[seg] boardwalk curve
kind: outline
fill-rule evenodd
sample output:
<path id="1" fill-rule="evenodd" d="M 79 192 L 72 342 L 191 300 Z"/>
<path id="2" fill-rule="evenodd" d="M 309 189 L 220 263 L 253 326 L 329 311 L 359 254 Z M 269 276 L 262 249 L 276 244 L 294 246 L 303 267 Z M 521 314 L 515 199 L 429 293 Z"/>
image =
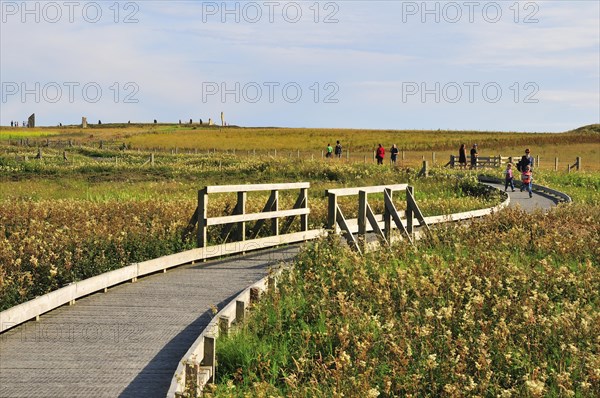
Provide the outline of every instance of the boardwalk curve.
<path id="1" fill-rule="evenodd" d="M 193 265 L 186 265 L 176 269 L 111 288 L 107 294 L 96 294 L 79 300 L 75 306 L 64 306 L 43 316 L 39 322 L 28 322 L 0 335 L 0 397 L 79 397 L 83 396 L 106 397 L 164 397 L 180 360 L 212 317 L 211 306 L 221 308 L 241 291 L 266 275 L 270 266 L 293 259 L 299 250 L 299 245 L 282 248 Z M 518 191 L 510 194 L 510 206 L 519 206 L 526 210 L 547 209 L 559 201 L 536 193 L 533 198 Z M 490 184 L 502 188 L 501 184 Z"/>
<path id="2" fill-rule="evenodd" d="M 103 397 L 165 397 L 179 360 L 210 320 L 212 315 L 211 306 L 221 307 L 239 292 L 266 275 L 269 268 L 283 261 L 290 261 L 297 253 L 300 246 L 290 246 L 285 248 L 186 266 L 138 280 L 134 283 L 120 285 L 109 290 L 107 294 L 98 294 L 79 300 L 75 306 L 64 306 L 43 316 L 39 322 L 29 322 L 0 335 L 0 397 L 80 397 L 84 396 Z"/>

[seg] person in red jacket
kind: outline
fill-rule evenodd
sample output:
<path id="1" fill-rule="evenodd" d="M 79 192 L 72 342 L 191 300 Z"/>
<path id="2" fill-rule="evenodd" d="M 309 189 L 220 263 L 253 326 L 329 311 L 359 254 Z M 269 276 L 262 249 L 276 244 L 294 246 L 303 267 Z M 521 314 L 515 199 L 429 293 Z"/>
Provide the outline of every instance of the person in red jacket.
<path id="1" fill-rule="evenodd" d="M 383 148 L 382 144 L 378 144 L 378 149 L 377 147 L 376 154 L 377 164 L 382 165 L 385 153 L 385 149 Z"/>

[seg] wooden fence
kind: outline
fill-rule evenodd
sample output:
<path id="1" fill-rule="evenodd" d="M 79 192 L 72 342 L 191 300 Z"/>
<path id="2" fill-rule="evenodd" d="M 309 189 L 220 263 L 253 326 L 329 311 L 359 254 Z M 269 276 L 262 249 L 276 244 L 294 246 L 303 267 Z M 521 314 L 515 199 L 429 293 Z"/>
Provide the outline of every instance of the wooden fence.
<path id="1" fill-rule="evenodd" d="M 428 225 L 437 223 L 450 222 L 485 216 L 508 206 L 509 200 L 507 195 L 504 202 L 495 207 L 467 212 L 438 216 L 424 217 L 415 201 L 413 188 L 406 184 L 391 185 L 335 189 L 326 191 L 328 199 L 328 219 L 327 232 L 332 233 L 343 233 L 351 247 L 360 252 L 365 250 L 367 234 L 373 232 L 382 244 L 391 243 L 391 232 L 395 229 L 400 230 L 410 243 L 421 234 L 414 232 L 415 218 L 425 233 L 429 230 Z M 271 275 L 248 288 L 216 315 L 208 326 L 200 335 L 181 360 L 173 377 L 167 397 L 172 398 L 200 396 L 207 383 L 213 381 L 215 374 L 215 348 L 219 334 L 227 333 L 231 325 L 238 324 L 243 321 L 248 303 L 258 299 L 260 292 L 275 285 L 276 275 Z M 338 197 L 358 196 L 358 217 L 354 219 L 346 219 L 338 203 Z M 385 209 L 384 214 L 374 214 L 368 202 L 368 194 L 384 195 Z M 394 192 L 406 191 L 407 210 L 403 212 L 397 211 L 392 200 Z M 230 191 L 234 186 L 204 190 L 200 192 L 217 191 Z"/>
<path id="2" fill-rule="evenodd" d="M 310 212 L 308 205 L 308 189 L 311 183 L 304 182 L 298 183 L 215 186 L 208 186 L 198 192 L 198 205 L 188 224 L 184 235 L 192 232 L 197 223 L 197 244 L 199 248 L 206 247 L 208 243 L 207 236 L 209 226 L 225 225 L 221 233 L 221 238 L 225 241 L 233 239 L 238 242 L 243 242 L 257 238 L 266 221 L 270 221 L 271 236 L 282 236 L 287 235 L 296 216 L 300 216 L 300 229 L 302 233 L 308 233 L 308 216 Z M 232 214 L 219 217 L 208 218 L 208 207 L 209 195 L 217 193 L 235 193 L 237 197 L 237 202 Z M 262 211 L 258 213 L 246 213 L 246 201 L 248 192 L 256 192 L 259 191 L 270 191 L 270 195 Z M 279 191 L 298 189 L 299 194 L 292 209 L 279 210 Z M 246 223 L 252 221 L 257 221 L 252 230 L 247 230 Z M 286 219 L 280 224 L 280 218 Z"/>
<path id="3" fill-rule="evenodd" d="M 509 163 L 516 165 L 521 159 L 522 155 L 512 156 L 506 156 L 496 155 L 498 156 L 478 157 L 476 168 L 497 168 L 504 167 Z M 571 164 L 567 164 L 567 173 L 574 169 L 578 171 L 582 169 L 581 157 L 577 157 L 575 163 Z M 450 155 L 450 161 L 443 166 L 454 168 L 461 165 L 458 162 L 458 156 Z M 554 171 L 558 171 L 559 167 L 559 158 L 555 156 L 554 163 Z M 538 154 L 535 158 L 534 166 L 540 168 L 540 157 Z M 470 156 L 467 156 L 467 161 L 466 166 L 470 168 Z"/>
<path id="4" fill-rule="evenodd" d="M 328 230 L 337 233 L 341 233 L 346 239 L 350 247 L 354 249 L 360 253 L 364 251 L 368 232 L 373 232 L 378 240 L 386 245 L 391 243 L 391 233 L 394 228 L 400 230 L 408 241 L 412 243 L 413 229 L 413 215 L 419 221 L 419 225 L 427 229 L 429 228 L 413 196 L 413 187 L 406 184 L 375 186 L 356 188 L 331 189 L 326 192 L 328 199 Z M 354 219 L 346 219 L 338 202 L 338 197 L 358 195 L 358 217 Z M 368 202 L 368 195 L 373 193 L 384 194 L 384 214 L 375 214 Z M 398 212 L 393 201 L 393 192 L 406 191 L 407 212 Z M 358 237 L 353 236 L 358 232 Z"/>

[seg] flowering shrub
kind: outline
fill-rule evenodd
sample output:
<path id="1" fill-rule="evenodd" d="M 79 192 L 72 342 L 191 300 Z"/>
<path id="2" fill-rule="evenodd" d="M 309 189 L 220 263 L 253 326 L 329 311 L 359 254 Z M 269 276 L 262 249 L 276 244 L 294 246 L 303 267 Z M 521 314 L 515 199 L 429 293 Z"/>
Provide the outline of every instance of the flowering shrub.
<path id="1" fill-rule="evenodd" d="M 185 222 L 180 213 L 193 214 L 190 203 L 173 201 L 115 202 L 99 203 L 65 200 L 61 201 L 25 201 L 0 203 L 0 310 L 43 294 L 69 283 L 122 267 L 134 262 L 146 260 L 190 248 L 191 244 L 182 242 L 180 235 Z"/>
<path id="2" fill-rule="evenodd" d="M 418 243 L 416 247 L 402 244 L 361 257 L 340 246 L 338 239 L 323 239 L 309 246 L 299 257 L 294 267 L 283 274 L 276 290 L 269 293 L 250 313 L 248 322 L 237 332 L 217 344 L 219 385 L 213 386 L 210 397 L 254 397 L 287 396 L 299 397 L 480 396 L 519 397 L 566 396 L 595 397 L 600 395 L 600 295 L 600 207 L 562 206 L 547 214 L 527 214 L 517 210 L 507 210 L 471 224 L 469 228 L 446 226 L 436 228 L 432 238 Z"/>

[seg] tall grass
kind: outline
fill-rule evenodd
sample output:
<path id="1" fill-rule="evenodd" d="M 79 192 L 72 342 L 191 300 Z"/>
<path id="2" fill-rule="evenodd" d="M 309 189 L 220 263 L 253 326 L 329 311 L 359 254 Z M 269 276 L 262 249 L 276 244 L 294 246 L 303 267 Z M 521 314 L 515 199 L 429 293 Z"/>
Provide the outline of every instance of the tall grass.
<path id="1" fill-rule="evenodd" d="M 322 240 L 311 245 L 300 255 L 293 268 L 284 272 L 276 290 L 269 293 L 250 313 L 248 322 L 238 331 L 217 343 L 218 382 L 208 397 L 263 397 L 278 396 L 303 397 L 484 396 L 507 397 L 595 397 L 600 395 L 600 354 L 598 337 L 600 333 L 600 206 L 562 206 L 551 213 L 527 214 L 517 210 L 508 210 L 472 224 L 468 228 L 444 227 L 436 229 L 431 240 L 419 242 L 416 247 L 400 245 L 361 257 L 341 246 L 336 239 Z"/>

